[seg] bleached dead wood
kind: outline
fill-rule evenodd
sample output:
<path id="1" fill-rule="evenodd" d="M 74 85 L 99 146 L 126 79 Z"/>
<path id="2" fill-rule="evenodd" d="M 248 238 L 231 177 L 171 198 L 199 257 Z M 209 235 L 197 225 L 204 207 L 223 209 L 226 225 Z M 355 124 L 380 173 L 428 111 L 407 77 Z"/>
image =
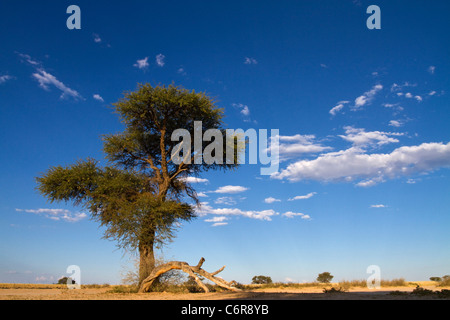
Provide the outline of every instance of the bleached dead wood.
<path id="1" fill-rule="evenodd" d="M 155 280 L 163 274 L 167 272 L 175 269 L 180 270 L 186 273 L 193 278 L 196 283 L 206 292 L 209 292 L 209 290 L 205 284 L 201 281 L 198 275 L 203 277 L 215 283 L 219 286 L 232 291 L 242 291 L 234 286 L 233 287 L 234 281 L 228 282 L 221 278 L 215 276 L 219 273 L 224 270 L 225 266 L 214 272 L 210 273 L 206 271 L 201 268 L 205 260 L 204 258 L 201 258 L 199 262 L 196 266 L 190 266 L 188 263 L 180 261 L 172 261 L 164 264 L 155 268 L 147 278 L 143 280 L 139 289 L 139 292 L 146 292 L 150 291 L 151 287 Z"/>

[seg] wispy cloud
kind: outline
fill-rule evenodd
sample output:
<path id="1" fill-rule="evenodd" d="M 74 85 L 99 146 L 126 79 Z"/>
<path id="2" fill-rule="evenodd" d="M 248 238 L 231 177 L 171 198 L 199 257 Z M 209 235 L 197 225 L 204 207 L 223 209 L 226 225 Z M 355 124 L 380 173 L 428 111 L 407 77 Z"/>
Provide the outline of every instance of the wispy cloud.
<path id="1" fill-rule="evenodd" d="M 220 226 L 228 225 L 228 222 L 224 222 L 229 219 L 228 218 L 224 216 L 217 216 L 219 217 L 215 217 L 208 219 L 203 220 L 206 222 L 210 222 L 214 223 L 212 225 L 213 227 Z"/>
<path id="2" fill-rule="evenodd" d="M 402 127 L 404 125 L 404 121 L 402 120 L 390 120 L 389 122 L 389 126 L 395 127 L 399 128 L 397 127 Z"/>
<path id="3" fill-rule="evenodd" d="M 355 146 L 364 147 L 376 145 L 381 146 L 390 143 L 398 143 L 399 141 L 397 138 L 393 138 L 393 136 L 399 137 L 405 135 L 402 133 L 374 131 L 365 132 L 365 129 L 359 128 L 355 128 L 351 126 L 344 127 L 345 131 L 345 135 L 338 135 L 343 139 L 350 142 Z"/>
<path id="4" fill-rule="evenodd" d="M 40 66 L 41 64 L 41 63 L 31 58 L 31 56 L 29 55 L 17 52 L 16 52 L 22 60 L 34 66 Z"/>
<path id="5" fill-rule="evenodd" d="M 245 57 L 244 62 L 244 64 L 250 65 L 254 65 L 258 64 L 258 61 L 254 58 L 249 57 Z"/>
<path id="6" fill-rule="evenodd" d="M 335 106 L 331 109 L 330 109 L 329 113 L 333 116 L 334 116 L 343 109 L 345 105 L 349 103 L 349 101 L 341 101 L 339 102 L 338 102 L 336 106 Z"/>
<path id="7" fill-rule="evenodd" d="M 293 218 L 298 216 L 299 217 L 302 219 L 307 220 L 311 220 L 311 217 L 308 215 L 301 213 L 297 213 L 289 211 L 290 212 L 283 213 L 282 216 L 289 218 Z"/>
<path id="8" fill-rule="evenodd" d="M 243 117 L 245 122 L 247 122 L 251 121 L 250 118 L 250 109 L 247 105 L 240 103 L 232 103 L 232 106 L 237 109 L 238 109 L 240 113 Z"/>
<path id="9" fill-rule="evenodd" d="M 428 71 L 430 74 L 434 74 L 436 69 L 436 67 L 434 66 L 429 66 Z"/>
<path id="10" fill-rule="evenodd" d="M 77 222 L 88 217 L 85 213 L 77 212 L 72 212 L 66 209 L 55 209 L 41 208 L 39 209 L 16 209 L 17 212 L 24 212 L 37 214 L 53 220 L 62 220 L 68 222 Z"/>
<path id="11" fill-rule="evenodd" d="M 267 210 L 258 211 L 254 210 L 243 210 L 236 208 L 214 208 L 209 205 L 208 202 L 203 202 L 198 206 L 196 211 L 199 216 L 204 216 L 208 214 L 223 216 L 243 216 L 252 219 L 270 221 L 272 220 L 272 217 L 278 215 L 279 213 L 271 209 Z"/>
<path id="12" fill-rule="evenodd" d="M 95 100 L 102 102 L 104 102 L 104 99 L 98 94 L 94 94 L 93 97 Z"/>
<path id="13" fill-rule="evenodd" d="M 142 59 L 138 59 L 135 64 L 132 65 L 140 69 L 144 69 L 148 68 L 149 64 L 148 61 L 148 57 L 146 57 Z"/>
<path id="14" fill-rule="evenodd" d="M 43 89 L 49 91 L 49 86 L 53 86 L 62 91 L 60 98 L 73 97 L 75 100 L 82 99 L 82 97 L 77 91 L 72 89 L 68 87 L 62 82 L 58 80 L 55 76 L 47 72 L 43 68 L 39 68 L 36 73 L 33 73 L 32 76 L 34 78 L 39 82 L 39 86 Z"/>
<path id="15" fill-rule="evenodd" d="M 62 82 L 53 75 L 48 72 L 43 68 L 41 63 L 35 60 L 28 55 L 22 53 L 16 52 L 23 60 L 33 66 L 36 70 L 36 72 L 32 74 L 33 78 L 38 81 L 40 87 L 45 90 L 49 91 L 51 85 L 62 91 L 60 98 L 70 97 L 76 100 L 83 98 L 77 91 L 68 87 Z"/>
<path id="16" fill-rule="evenodd" d="M 386 208 L 387 206 L 383 204 L 374 204 L 376 205 L 371 205 L 370 208 Z"/>
<path id="17" fill-rule="evenodd" d="M 312 197 L 318 193 L 315 192 L 311 192 L 306 195 L 296 196 L 292 198 L 288 199 L 288 201 L 301 200 L 312 198 Z"/>
<path id="18" fill-rule="evenodd" d="M 272 218 L 281 214 L 273 209 L 265 210 L 244 210 L 237 208 L 214 208 L 207 202 L 202 202 L 197 206 L 196 210 L 197 216 L 204 217 L 208 215 L 215 215 L 219 217 L 216 217 L 205 219 L 206 222 L 221 223 L 230 220 L 230 217 L 235 216 L 239 217 L 240 216 L 252 219 L 260 220 L 265 221 L 272 221 Z M 312 218 L 310 216 L 302 213 L 295 213 L 290 211 L 282 214 L 281 215 L 288 218 L 300 217 L 305 220 L 309 220 Z"/>
<path id="19" fill-rule="evenodd" d="M 155 59 L 156 59 L 156 63 L 159 67 L 163 67 L 165 64 L 165 56 L 162 54 L 158 54 Z"/>
<path id="20" fill-rule="evenodd" d="M 404 88 L 418 87 L 416 83 L 411 83 L 407 81 L 402 84 L 399 84 L 395 83 L 391 86 L 390 91 L 392 92 L 396 92 L 403 91 Z"/>
<path id="21" fill-rule="evenodd" d="M 271 151 L 272 147 L 278 147 L 278 150 L 280 161 L 285 161 L 299 155 L 311 153 L 318 153 L 331 150 L 332 148 L 327 146 L 323 146 L 320 142 L 318 142 L 315 135 L 305 135 L 298 134 L 290 136 L 278 136 L 274 138 L 271 138 L 271 143 L 270 147 L 268 151 Z M 278 140 L 278 145 L 273 145 L 273 142 Z"/>
<path id="22" fill-rule="evenodd" d="M 99 35 L 94 33 L 93 36 L 94 42 L 99 43 L 103 42 L 102 41 L 102 40 Z"/>
<path id="23" fill-rule="evenodd" d="M 9 80 L 13 79 L 13 77 L 9 75 L 1 75 L 0 78 L 0 84 L 2 84 L 8 81 Z"/>
<path id="24" fill-rule="evenodd" d="M 370 104 L 374 98 L 377 93 L 383 89 L 383 86 L 380 84 L 374 85 L 371 89 L 355 99 L 355 105 L 353 106 L 353 110 L 357 110 L 361 108 L 366 105 Z"/>
<path id="25" fill-rule="evenodd" d="M 236 200 L 231 197 L 230 197 L 224 196 L 226 197 L 220 197 L 215 200 L 214 203 L 217 204 L 233 205 L 237 203 Z"/>

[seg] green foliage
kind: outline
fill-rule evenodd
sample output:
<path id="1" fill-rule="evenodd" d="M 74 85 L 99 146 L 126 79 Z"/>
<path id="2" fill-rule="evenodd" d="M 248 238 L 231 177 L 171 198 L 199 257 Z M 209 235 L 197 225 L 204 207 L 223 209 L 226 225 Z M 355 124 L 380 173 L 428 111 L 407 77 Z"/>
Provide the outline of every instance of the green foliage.
<path id="1" fill-rule="evenodd" d="M 333 276 L 328 272 L 324 272 L 319 274 L 316 280 L 321 283 L 330 283 L 334 276 Z"/>
<path id="2" fill-rule="evenodd" d="M 188 221 L 194 217 L 193 208 L 188 204 L 173 200 L 162 201 L 156 197 L 152 189 L 148 184 L 145 175 L 139 173 L 111 167 L 99 168 L 96 161 L 89 159 L 66 167 L 59 166 L 54 167 L 37 179 L 39 185 L 37 189 L 51 201 L 68 201 L 72 200 L 75 205 L 81 205 L 91 213 L 93 218 L 106 228 L 105 237 L 116 239 L 120 247 L 136 248 L 140 241 L 146 241 L 149 235 L 157 245 L 171 239 L 175 222 L 182 220 Z"/>
<path id="3" fill-rule="evenodd" d="M 271 277 L 267 276 L 260 275 L 258 276 L 254 276 L 252 279 L 252 284 L 271 284 L 272 282 L 272 281 Z"/>
<path id="4" fill-rule="evenodd" d="M 114 104 L 115 108 L 126 128 L 123 133 L 103 136 L 104 144 L 104 150 L 108 159 L 127 168 L 138 168 L 149 171 L 156 181 L 161 178 L 155 168 L 160 168 L 171 176 L 183 168 L 183 176 L 192 175 L 197 175 L 201 172 L 213 169 L 230 169 L 236 167 L 236 163 L 219 165 L 215 164 L 185 164 L 181 167 L 170 161 L 171 152 L 179 142 L 171 140 L 171 135 L 174 130 L 181 129 L 187 130 L 194 138 L 194 121 L 201 121 L 203 132 L 209 129 L 217 129 L 223 131 L 222 126 L 223 110 L 217 107 L 214 101 L 204 93 L 197 93 L 174 85 L 153 87 L 148 84 L 139 84 L 137 91 L 125 93 L 123 98 Z M 194 147 L 192 143 L 191 155 L 194 155 Z M 205 144 L 209 143 L 201 141 Z"/>

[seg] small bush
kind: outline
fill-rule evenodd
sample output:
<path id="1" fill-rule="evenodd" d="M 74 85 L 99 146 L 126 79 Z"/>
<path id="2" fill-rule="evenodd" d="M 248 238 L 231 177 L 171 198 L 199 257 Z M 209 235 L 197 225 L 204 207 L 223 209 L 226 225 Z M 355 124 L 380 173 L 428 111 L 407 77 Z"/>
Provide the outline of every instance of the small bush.
<path id="1" fill-rule="evenodd" d="M 442 281 L 439 282 L 438 286 L 441 287 L 446 287 L 450 286 L 450 278 L 443 278 Z"/>
<path id="2" fill-rule="evenodd" d="M 418 286 L 410 293 L 412 294 L 422 296 L 426 296 L 433 295 L 434 293 L 432 290 L 426 289 L 419 286 Z"/>
<path id="3" fill-rule="evenodd" d="M 252 279 L 252 284 L 269 284 L 273 283 L 271 277 L 260 275 L 258 276 L 254 276 Z"/>
<path id="4" fill-rule="evenodd" d="M 190 293 L 203 293 L 204 291 L 195 281 L 193 277 L 189 276 L 188 280 L 183 283 L 183 288 L 187 290 Z M 217 285 L 213 285 L 209 283 L 204 283 L 210 292 L 215 292 L 220 291 L 219 287 Z M 200 281 L 205 280 L 201 277 L 199 277 Z"/>
<path id="5" fill-rule="evenodd" d="M 337 288 L 333 287 L 329 289 L 324 288 L 323 291 L 323 293 L 344 293 L 348 291 L 347 289 L 340 287 Z"/>
<path id="6" fill-rule="evenodd" d="M 423 287 L 418 286 L 410 293 L 412 294 L 422 296 L 430 296 L 434 295 L 438 298 L 450 299 L 450 290 L 443 289 L 440 291 L 434 291 L 422 288 Z"/>
<path id="7" fill-rule="evenodd" d="M 436 291 L 437 296 L 440 298 L 450 299 L 450 290 L 443 289 L 440 291 Z"/>
<path id="8" fill-rule="evenodd" d="M 431 282 L 432 281 L 438 282 L 442 281 L 442 278 L 440 277 L 431 277 L 429 278 Z"/>
<path id="9" fill-rule="evenodd" d="M 69 277 L 63 277 L 59 279 L 58 280 L 57 284 L 76 284 L 75 280 L 74 280 Z"/>
<path id="10" fill-rule="evenodd" d="M 333 276 L 328 272 L 324 272 L 320 274 L 319 274 L 316 280 L 321 283 L 330 283 L 334 276 Z"/>

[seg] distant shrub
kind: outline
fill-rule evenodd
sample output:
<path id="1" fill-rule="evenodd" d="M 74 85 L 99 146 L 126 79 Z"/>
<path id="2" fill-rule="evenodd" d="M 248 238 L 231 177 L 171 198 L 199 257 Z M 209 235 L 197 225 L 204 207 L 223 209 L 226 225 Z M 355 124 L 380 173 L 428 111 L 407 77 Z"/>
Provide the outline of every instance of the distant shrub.
<path id="1" fill-rule="evenodd" d="M 57 284 L 74 284 L 76 283 L 75 280 L 74 280 L 69 277 L 63 277 L 59 279 L 58 280 Z"/>
<path id="2" fill-rule="evenodd" d="M 440 277 L 431 277 L 429 278 L 431 282 L 432 281 L 438 282 L 442 281 L 442 278 Z"/>
<path id="3" fill-rule="evenodd" d="M 271 277 L 260 275 L 258 276 L 254 276 L 252 279 L 252 284 L 271 284 L 272 282 L 272 281 Z"/>
<path id="4" fill-rule="evenodd" d="M 450 286 L 450 275 L 446 275 L 442 277 L 440 282 L 439 282 L 438 286 L 443 287 L 445 287 Z"/>
<path id="5" fill-rule="evenodd" d="M 324 272 L 319 274 L 316 280 L 321 283 L 330 283 L 334 276 L 333 276 L 328 272 Z"/>
<path id="6" fill-rule="evenodd" d="M 443 287 L 450 286 L 450 275 L 445 275 L 442 277 L 430 277 L 430 280 L 438 283 L 438 286 Z"/>

